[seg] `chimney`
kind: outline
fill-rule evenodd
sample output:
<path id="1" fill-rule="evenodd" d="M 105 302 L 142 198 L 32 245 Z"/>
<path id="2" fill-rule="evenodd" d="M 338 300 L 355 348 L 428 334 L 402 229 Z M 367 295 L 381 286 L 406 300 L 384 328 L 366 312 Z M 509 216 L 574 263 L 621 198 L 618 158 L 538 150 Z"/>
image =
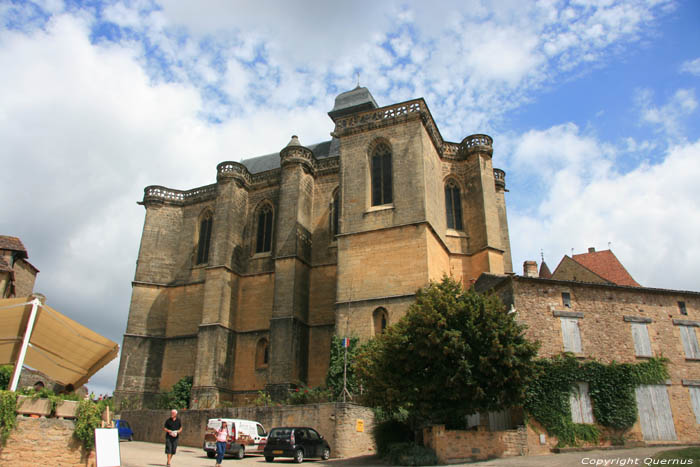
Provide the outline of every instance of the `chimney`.
<path id="1" fill-rule="evenodd" d="M 523 265 L 523 273 L 524 277 L 532 277 L 536 278 L 539 277 L 537 269 L 537 265 L 536 261 L 528 260 L 530 261 L 525 261 Z"/>
<path id="2" fill-rule="evenodd" d="M 595 248 L 596 247 L 589 247 L 588 249 L 588 253 L 594 253 L 596 251 Z"/>

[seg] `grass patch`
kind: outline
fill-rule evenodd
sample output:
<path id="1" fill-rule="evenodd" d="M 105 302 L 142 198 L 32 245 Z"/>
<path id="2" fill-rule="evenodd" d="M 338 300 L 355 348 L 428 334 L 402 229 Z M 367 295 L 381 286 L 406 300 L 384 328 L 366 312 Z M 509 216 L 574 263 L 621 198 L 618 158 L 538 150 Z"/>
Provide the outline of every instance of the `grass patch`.
<path id="1" fill-rule="evenodd" d="M 691 464 L 700 463 L 700 447 L 688 447 L 690 448 L 675 449 L 671 450 L 663 451 L 655 455 L 653 459 L 677 459 L 686 460 L 690 459 L 694 461 Z"/>

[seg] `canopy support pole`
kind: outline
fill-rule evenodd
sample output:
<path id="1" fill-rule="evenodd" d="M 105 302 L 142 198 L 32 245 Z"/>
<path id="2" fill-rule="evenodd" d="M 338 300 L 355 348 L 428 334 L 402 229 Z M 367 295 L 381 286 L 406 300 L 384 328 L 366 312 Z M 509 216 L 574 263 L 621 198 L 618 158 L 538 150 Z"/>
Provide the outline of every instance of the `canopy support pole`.
<path id="1" fill-rule="evenodd" d="M 31 335 L 36 318 L 38 307 L 41 306 L 41 302 L 38 298 L 34 298 L 31 302 L 32 308 L 24 335 L 21 348 L 14 370 L 10 386 L 11 391 L 16 391 L 19 380 L 19 378 L 26 354 L 27 349 Z"/>

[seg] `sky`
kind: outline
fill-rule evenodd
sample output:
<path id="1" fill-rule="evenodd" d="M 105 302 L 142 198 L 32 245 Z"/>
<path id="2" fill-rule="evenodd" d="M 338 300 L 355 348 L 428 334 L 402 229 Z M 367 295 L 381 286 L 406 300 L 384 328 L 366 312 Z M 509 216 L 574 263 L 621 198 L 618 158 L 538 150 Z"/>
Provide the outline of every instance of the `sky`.
<path id="1" fill-rule="evenodd" d="M 422 96 L 426 101 L 444 139 L 457 142 L 474 133 L 487 133 L 494 138 L 493 165 L 506 171 L 508 216 L 514 268 L 520 274 L 524 260 L 545 258 L 552 271 L 564 255 L 611 248 L 634 278 L 643 286 L 700 291 L 700 2 L 675 0 L 590 0 L 393 2 L 261 1 L 152 1 L 0 0 L 0 159 L 4 174 L 0 190 L 0 234 L 20 236 L 34 265 L 41 270 L 34 290 L 45 294 L 49 305 L 122 345 L 145 210 L 137 204 L 149 184 L 185 190 L 215 182 L 217 163 L 279 151 L 295 133 L 305 145 L 328 140 L 334 125 L 327 115 L 337 94 L 355 87 L 359 78 L 381 107 Z M 96 393 L 113 392 L 119 361 L 115 360 L 93 377 L 87 386 Z"/>

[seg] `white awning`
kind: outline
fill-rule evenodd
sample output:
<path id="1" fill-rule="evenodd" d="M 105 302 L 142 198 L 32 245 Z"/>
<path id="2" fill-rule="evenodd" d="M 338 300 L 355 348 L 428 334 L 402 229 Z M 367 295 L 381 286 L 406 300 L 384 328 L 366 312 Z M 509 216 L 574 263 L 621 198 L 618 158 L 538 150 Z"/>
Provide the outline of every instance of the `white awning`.
<path id="1" fill-rule="evenodd" d="M 118 355 L 119 346 L 114 342 L 102 336 L 44 304 L 40 304 L 37 309 L 23 364 L 40 371 L 63 385 L 71 384 L 76 388 L 86 383 L 88 379 Z M 10 299 L 0 299 L 0 364 L 16 364 L 21 355 L 22 344 L 30 319 L 33 297 L 25 297 Z"/>

